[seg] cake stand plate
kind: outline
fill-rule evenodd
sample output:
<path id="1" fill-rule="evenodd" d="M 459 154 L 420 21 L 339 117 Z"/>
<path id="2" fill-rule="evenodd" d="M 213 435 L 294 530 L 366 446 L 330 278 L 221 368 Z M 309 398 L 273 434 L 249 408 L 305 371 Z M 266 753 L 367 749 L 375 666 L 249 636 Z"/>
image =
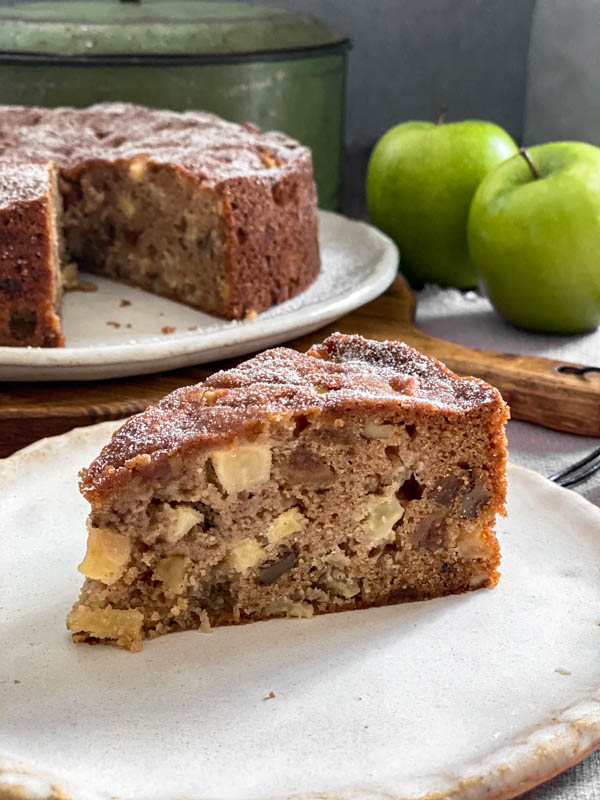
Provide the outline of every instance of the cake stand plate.
<path id="1" fill-rule="evenodd" d="M 107 422 L 34 444 L 0 463 L 2 506 L 0 529 L 2 670 L 0 680 L 0 797 L 159 800 L 280 800 L 284 798 L 366 800 L 434 798 L 509 799 L 580 760 L 600 742 L 600 510 L 578 496 L 523 468 L 509 468 L 509 518 L 499 521 L 503 576 L 497 588 L 432 601 L 323 616 L 308 620 L 276 620 L 216 630 L 210 635 L 187 631 L 145 643 L 142 653 L 134 654 L 109 647 L 73 644 L 63 622 L 82 581 L 76 569 L 84 551 L 86 505 L 76 491 L 76 471 L 94 457 L 117 425 Z"/>
<path id="2" fill-rule="evenodd" d="M 393 242 L 379 231 L 366 223 L 350 220 L 333 212 L 319 211 L 319 234 L 321 254 L 321 272 L 315 283 L 299 295 L 258 315 L 253 319 L 239 322 L 220 319 L 179 303 L 97 276 L 82 274 L 82 280 L 92 282 L 98 289 L 92 293 L 70 292 L 65 295 L 63 307 L 63 326 L 67 343 L 65 348 L 26 348 L 0 347 L 0 381 L 21 381 L 93 380 L 146 374 L 206 363 L 258 351 L 315 330 L 338 318 L 378 296 L 390 286 L 397 272 L 398 252 Z"/>

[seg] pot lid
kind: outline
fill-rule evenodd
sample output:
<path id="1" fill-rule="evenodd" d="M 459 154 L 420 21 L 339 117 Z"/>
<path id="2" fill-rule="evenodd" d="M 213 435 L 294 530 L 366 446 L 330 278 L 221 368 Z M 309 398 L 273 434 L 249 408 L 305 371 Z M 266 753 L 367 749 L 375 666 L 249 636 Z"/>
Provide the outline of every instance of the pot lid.
<path id="1" fill-rule="evenodd" d="M 348 44 L 347 40 L 309 14 L 240 2 L 225 2 L 214 0 L 74 0 L 67 3 L 56 0 L 20 3 L 0 9 L 0 49 L 3 55 L 61 57 L 93 60 L 99 56 L 140 58 L 204 56 L 211 57 L 285 53 Z"/>

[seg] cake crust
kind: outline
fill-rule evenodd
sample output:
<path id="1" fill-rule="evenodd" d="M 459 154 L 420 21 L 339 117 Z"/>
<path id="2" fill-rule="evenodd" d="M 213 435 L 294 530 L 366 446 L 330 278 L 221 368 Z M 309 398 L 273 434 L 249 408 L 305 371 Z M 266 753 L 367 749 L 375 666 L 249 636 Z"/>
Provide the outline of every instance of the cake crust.
<path id="1" fill-rule="evenodd" d="M 352 414 L 359 403 L 374 413 L 401 413 L 411 420 L 440 412 L 449 418 L 461 417 L 484 408 L 498 419 L 499 432 L 509 412 L 498 390 L 478 378 L 460 378 L 439 361 L 428 357 L 402 342 L 366 340 L 363 336 L 334 333 L 322 343 L 311 348 L 306 355 L 287 348 L 273 348 L 232 369 L 215 373 L 200 384 L 176 390 L 152 407 L 128 420 L 115 434 L 92 464 L 80 473 L 80 487 L 85 496 L 91 498 L 109 493 L 135 475 L 151 475 L 174 450 L 204 450 L 233 441 L 261 422 L 296 412 L 333 418 L 341 414 Z"/>

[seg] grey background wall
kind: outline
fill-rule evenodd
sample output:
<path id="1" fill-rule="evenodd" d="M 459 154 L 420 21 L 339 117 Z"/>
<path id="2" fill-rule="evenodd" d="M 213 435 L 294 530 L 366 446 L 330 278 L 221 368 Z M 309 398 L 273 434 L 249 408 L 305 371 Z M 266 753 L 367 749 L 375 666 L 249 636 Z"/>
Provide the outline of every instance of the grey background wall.
<path id="1" fill-rule="evenodd" d="M 347 135 L 349 143 L 365 142 L 378 136 L 393 124 L 407 118 L 433 118 L 441 105 L 450 107 L 449 118 L 479 117 L 493 120 L 504 126 L 517 140 L 522 136 L 528 47 L 535 0 L 265 0 L 251 0 L 264 4 L 306 11 L 318 17 L 333 28 L 350 36 L 354 45 L 350 58 L 348 89 Z"/>
<path id="2" fill-rule="evenodd" d="M 528 48 L 535 0 L 250 0 L 269 5 L 305 11 L 316 16 L 333 28 L 349 36 L 354 43 L 349 59 L 344 211 L 359 216 L 364 213 L 363 184 L 367 156 L 375 140 L 393 124 L 410 118 L 433 119 L 442 105 L 449 108 L 448 121 L 474 117 L 493 120 L 507 129 L 520 142 L 523 134 Z"/>

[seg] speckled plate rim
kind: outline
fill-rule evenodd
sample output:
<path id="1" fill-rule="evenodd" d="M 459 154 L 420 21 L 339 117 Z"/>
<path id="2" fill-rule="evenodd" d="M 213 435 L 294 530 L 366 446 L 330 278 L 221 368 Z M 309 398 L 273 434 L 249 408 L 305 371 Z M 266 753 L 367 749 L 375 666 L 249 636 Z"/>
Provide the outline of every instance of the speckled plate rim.
<path id="1" fill-rule="evenodd" d="M 38 348 L 0 347 L 0 381 L 39 381 L 104 379 L 153 373 L 230 358 L 254 352 L 311 332 L 376 298 L 390 286 L 396 276 L 399 258 L 397 247 L 391 239 L 368 223 L 349 219 L 333 212 L 319 210 L 320 225 L 338 229 L 344 240 L 358 237 L 368 244 L 370 255 L 361 265 L 363 274 L 360 281 L 350 289 L 337 293 L 334 288 L 326 299 L 314 302 L 307 295 L 307 302 L 294 309 L 273 316 L 259 315 L 254 319 L 236 324 L 214 318 L 214 324 L 210 329 L 175 338 L 164 336 L 162 340 L 91 347 Z M 321 269 L 326 272 L 330 266 L 324 262 Z"/>
<path id="2" fill-rule="evenodd" d="M 600 683 L 586 699 L 568 706 L 528 730 L 512 744 L 502 746 L 478 762 L 469 764 L 458 773 L 447 773 L 422 777 L 418 782 L 424 786 L 424 791 L 406 793 L 400 786 L 397 792 L 383 792 L 353 788 L 331 792 L 309 792 L 270 796 L 264 800 L 447 800 L 508 800 L 548 780 L 578 763 L 600 746 Z M 107 800 L 107 795 L 98 793 L 92 788 L 72 783 L 57 772 L 52 774 L 20 755 L 0 751 L 0 800 Z M 33 462 L 48 450 L 75 450 L 79 444 L 100 434 L 105 440 L 123 423 L 111 421 L 88 427 L 75 429 L 65 434 L 40 440 L 0 461 L 0 479 L 4 469 L 15 473 L 23 465 Z M 584 523 L 596 528 L 600 536 L 600 509 L 573 491 L 558 486 L 532 470 L 509 464 L 509 483 L 528 486 L 543 495 L 551 494 Z M 180 800 L 180 795 L 165 795 L 164 800 Z M 195 800 L 195 795 L 186 795 L 186 800 Z"/>

